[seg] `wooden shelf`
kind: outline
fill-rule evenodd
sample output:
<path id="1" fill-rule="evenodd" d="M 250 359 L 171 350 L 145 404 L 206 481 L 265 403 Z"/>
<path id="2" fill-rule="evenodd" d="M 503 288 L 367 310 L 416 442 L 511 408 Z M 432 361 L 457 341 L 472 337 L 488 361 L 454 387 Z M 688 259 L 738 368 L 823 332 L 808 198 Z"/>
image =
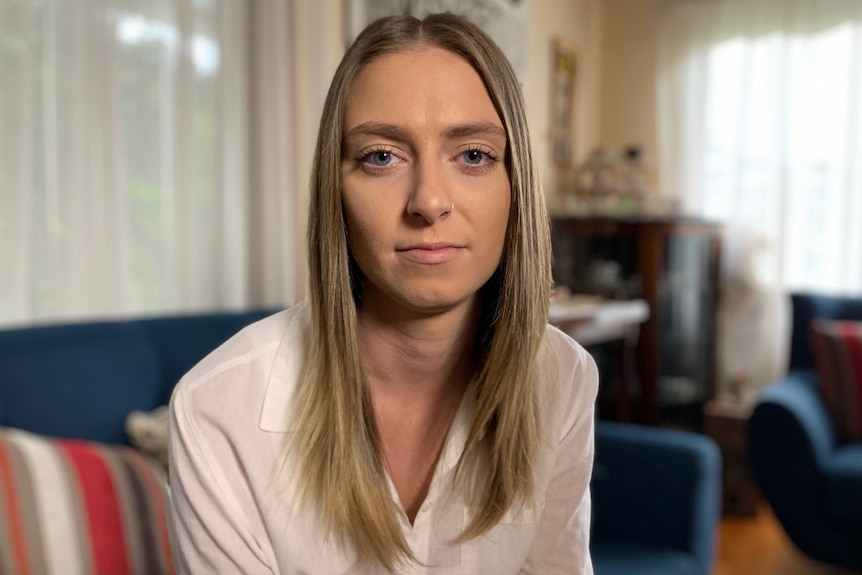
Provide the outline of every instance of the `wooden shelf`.
<path id="1" fill-rule="evenodd" d="M 696 386 L 697 400 L 704 403 L 714 395 L 717 288 L 720 251 L 720 227 L 713 222 L 691 217 L 657 217 L 566 216 L 552 218 L 555 281 L 570 288 L 574 292 L 643 299 L 650 308 L 650 316 L 642 327 L 637 350 L 637 371 L 644 396 L 642 422 L 650 424 L 660 424 L 661 382 L 691 380 Z M 603 266 L 619 277 L 591 277 L 592 269 L 601 270 Z"/>

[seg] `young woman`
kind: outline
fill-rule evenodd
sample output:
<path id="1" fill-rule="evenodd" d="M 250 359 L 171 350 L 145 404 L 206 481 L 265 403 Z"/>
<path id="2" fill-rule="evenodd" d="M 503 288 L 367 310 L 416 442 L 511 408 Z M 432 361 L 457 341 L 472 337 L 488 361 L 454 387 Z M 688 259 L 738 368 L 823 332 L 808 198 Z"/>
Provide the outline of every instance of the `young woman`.
<path id="1" fill-rule="evenodd" d="M 500 49 L 475 25 L 449 14 L 385 19 L 373 23 L 352 44 L 336 72 L 324 108 L 315 157 L 309 225 L 310 299 L 246 329 L 197 365 L 176 388 L 171 405 L 171 482 L 175 560 L 180 572 L 319 574 L 361 573 L 508 574 L 592 573 L 588 545 L 596 367 L 586 351 L 547 322 L 551 282 L 548 222 L 531 152 L 520 85 Z"/>

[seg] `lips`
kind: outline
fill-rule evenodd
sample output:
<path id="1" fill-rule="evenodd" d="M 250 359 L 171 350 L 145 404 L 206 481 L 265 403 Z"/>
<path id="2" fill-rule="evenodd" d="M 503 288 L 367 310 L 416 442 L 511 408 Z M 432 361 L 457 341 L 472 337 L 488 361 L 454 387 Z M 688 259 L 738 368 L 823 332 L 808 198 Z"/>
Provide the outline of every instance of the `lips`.
<path id="1" fill-rule="evenodd" d="M 431 243 L 420 243 L 406 246 L 402 248 L 397 248 L 397 252 L 409 260 L 422 264 L 439 264 L 448 262 L 457 257 L 459 253 L 465 249 L 464 246 L 445 242 L 433 242 Z"/>

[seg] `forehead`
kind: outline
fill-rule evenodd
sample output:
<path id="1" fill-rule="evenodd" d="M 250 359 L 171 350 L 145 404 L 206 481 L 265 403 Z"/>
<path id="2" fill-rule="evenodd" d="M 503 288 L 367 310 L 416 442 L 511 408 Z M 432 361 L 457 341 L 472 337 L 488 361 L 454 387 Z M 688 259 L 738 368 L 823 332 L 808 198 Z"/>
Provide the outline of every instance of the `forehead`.
<path id="1" fill-rule="evenodd" d="M 451 125 L 464 122 L 491 122 L 502 127 L 502 123 L 479 73 L 462 57 L 442 48 L 422 45 L 384 55 L 374 60 L 362 69 L 356 78 L 348 99 L 345 120 L 345 129 L 363 122 L 376 122 L 400 124 L 431 128 L 436 125 Z"/>

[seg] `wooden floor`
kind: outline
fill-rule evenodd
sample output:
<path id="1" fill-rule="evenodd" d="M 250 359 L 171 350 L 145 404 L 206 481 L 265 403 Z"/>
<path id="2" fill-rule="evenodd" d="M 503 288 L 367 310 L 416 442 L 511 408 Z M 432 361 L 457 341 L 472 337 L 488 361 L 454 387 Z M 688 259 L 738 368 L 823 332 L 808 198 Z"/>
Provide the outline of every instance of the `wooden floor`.
<path id="1" fill-rule="evenodd" d="M 717 556 L 717 562 L 713 575 L 860 575 L 854 572 L 834 568 L 812 560 L 802 555 L 791 543 L 766 504 L 762 504 L 755 517 L 739 517 L 725 516 L 721 524 Z"/>

